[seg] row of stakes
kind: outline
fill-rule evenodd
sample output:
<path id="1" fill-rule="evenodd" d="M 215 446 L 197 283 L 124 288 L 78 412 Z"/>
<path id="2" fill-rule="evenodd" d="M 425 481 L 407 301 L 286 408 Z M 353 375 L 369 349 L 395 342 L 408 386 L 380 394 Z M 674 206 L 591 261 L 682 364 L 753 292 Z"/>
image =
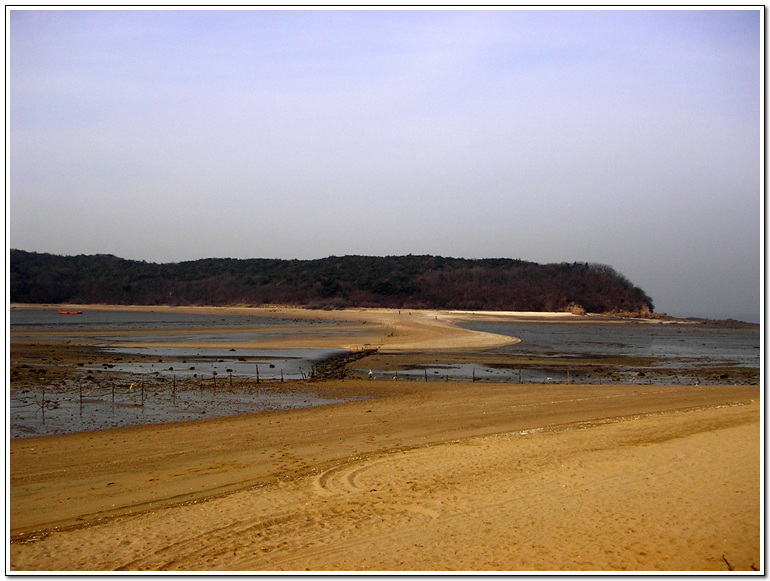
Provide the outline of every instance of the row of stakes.
<path id="1" fill-rule="evenodd" d="M 139 381 L 141 393 L 141 405 L 143 408 L 145 399 L 144 388 L 144 380 Z M 176 402 L 176 374 L 172 379 L 172 399 Z M 83 386 L 79 385 L 79 405 L 82 414 L 83 398 Z M 44 414 L 46 405 L 45 394 L 45 388 L 43 385 L 41 408 Z M 259 367 L 257 363 L 256 368 L 256 383 L 260 384 Z M 216 381 L 217 373 L 213 371 L 212 380 L 214 389 L 216 389 Z M 115 400 L 115 386 L 112 385 L 112 403 L 114 406 Z M 479 381 L 473 368 L 472 382 Z M 129 392 L 134 389 L 136 383 L 130 383 Z M 200 390 L 203 391 L 204 383 L 203 378 L 201 378 Z M 284 383 L 284 374 L 282 369 L 280 382 Z M 428 374 L 426 368 L 424 379 L 428 383 Z M 232 372 L 229 376 L 230 385 L 232 386 Z M 303 379 L 307 378 L 301 369 L 300 369 Z M 566 382 L 570 383 L 569 370 L 567 373 L 568 378 Z M 519 381 L 521 384 L 521 370 L 519 370 Z M 448 381 L 448 374 L 445 379 Z"/>
<path id="2" fill-rule="evenodd" d="M 139 386 L 141 394 L 140 401 L 143 408 L 145 399 L 144 388 L 144 381 L 140 379 Z M 176 375 L 172 375 L 172 397 L 175 404 L 176 399 Z M 45 412 L 46 405 L 45 390 L 45 386 L 42 387 L 42 401 L 40 405 L 43 415 Z M 82 384 L 79 387 L 79 406 L 82 415 L 83 399 L 84 392 Z M 256 383 L 260 384 L 259 366 L 260 365 L 256 364 Z M 115 401 L 115 386 L 113 383 L 111 393 L 112 404 L 114 405 Z M 216 389 L 216 382 L 217 372 L 213 372 L 212 376 L 213 388 Z M 132 392 L 135 387 L 136 383 L 131 383 L 128 390 Z M 201 377 L 200 389 L 203 391 L 204 385 L 204 381 Z M 282 369 L 280 382 L 284 383 L 284 374 Z M 229 376 L 230 385 L 232 388 L 232 372 Z M 300 368 L 303 379 L 306 377 Z"/>
<path id="3" fill-rule="evenodd" d="M 476 370 L 474 367 L 472 370 L 472 382 L 480 381 L 482 379 L 476 376 Z M 522 384 L 522 372 L 520 368 L 518 371 L 518 382 Z M 429 381 L 428 376 L 429 378 L 427 369 L 424 369 L 424 381 L 427 382 Z M 566 382 L 571 384 L 571 375 L 569 370 L 567 370 L 567 378 Z M 449 380 L 449 374 L 444 376 L 444 379 L 447 383 Z M 550 381 L 550 377 L 544 378 L 543 382 Z M 374 376 L 371 371 L 369 377 L 373 380 Z M 395 378 L 398 378 L 398 372 L 395 373 Z"/>

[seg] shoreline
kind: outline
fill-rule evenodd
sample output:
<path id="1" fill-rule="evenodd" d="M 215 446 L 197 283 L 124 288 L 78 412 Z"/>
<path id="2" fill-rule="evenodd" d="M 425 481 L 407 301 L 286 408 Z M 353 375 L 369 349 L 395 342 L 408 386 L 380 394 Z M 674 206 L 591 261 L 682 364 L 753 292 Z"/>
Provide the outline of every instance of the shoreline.
<path id="1" fill-rule="evenodd" d="M 345 379 L 279 384 L 288 392 L 307 390 L 332 397 L 367 397 L 359 400 L 307 408 L 59 435 L 7 439 L 9 475 L 9 571 L 414 571 L 725 570 L 750 570 L 763 566 L 759 545 L 761 385 L 553 384 Z M 293 309 L 260 309 L 260 315 L 294 317 L 307 332 L 326 321 L 349 321 L 348 336 L 316 337 L 316 341 L 360 347 L 375 339 L 387 358 L 463 358 L 502 336 L 468 331 L 452 324 L 459 317 L 517 317 L 528 322 L 545 321 L 541 314 L 376 310 L 317 311 Z M 99 330 L 48 332 L 12 330 L 12 357 L 57 358 L 44 377 L 20 366 L 16 381 L 69 381 L 77 364 L 94 356 Z M 288 333 L 263 344 L 294 346 L 312 341 L 311 333 Z M 202 313 L 197 307 L 142 307 L 129 310 Z M 230 313 L 254 314 L 254 309 L 228 308 Z M 202 307 L 210 313 L 226 314 L 221 308 Z"/>
<path id="2" fill-rule="evenodd" d="M 175 306 L 56 304 L 26 304 L 17 303 L 9 305 L 11 309 L 56 310 L 61 309 L 89 311 L 126 312 L 149 312 L 272 317 L 352 323 L 350 327 L 339 329 L 336 337 L 299 337 L 294 334 L 284 337 L 257 336 L 252 341 L 239 343 L 239 348 L 284 348 L 291 347 L 344 349 L 350 351 L 361 349 L 377 348 L 384 352 L 401 352 L 435 350 L 485 349 L 518 343 L 518 338 L 465 329 L 453 324 L 460 321 L 540 322 L 671 324 L 659 319 L 635 319 L 614 315 L 579 315 L 557 312 L 476 311 L 450 310 L 424 310 L 369 308 L 355 308 L 339 310 L 315 310 L 302 307 L 271 305 L 256 307 L 234 306 L 219 307 L 205 306 Z M 34 336 L 34 331 L 10 331 L 17 336 Z M 163 346 L 161 342 L 133 343 L 134 346 Z M 68 330 L 60 333 L 88 336 L 89 331 L 75 332 Z"/>
<path id="3" fill-rule="evenodd" d="M 35 305 L 35 310 L 52 310 L 62 308 L 85 311 L 152 312 L 271 317 L 302 319 L 354 323 L 351 327 L 340 328 L 335 337 L 300 337 L 293 333 L 285 337 L 259 337 L 258 327 L 254 340 L 241 344 L 241 348 L 285 348 L 289 347 L 312 348 L 332 348 L 353 351 L 366 348 L 376 348 L 390 351 L 477 349 L 515 344 L 519 339 L 494 334 L 468 330 L 455 326 L 443 311 L 383 309 L 348 309 L 336 311 L 320 311 L 297 307 L 277 306 L 253 307 L 201 307 L 82 305 L 64 304 L 60 305 Z M 21 330 L 16 332 L 17 336 L 34 335 L 35 331 Z M 156 346 L 152 342 L 132 344 L 136 346 Z M 28 305 L 15 304 L 10 307 L 27 309 Z M 83 331 L 81 335 L 88 335 L 90 331 Z M 61 333 L 73 334 L 68 330 Z"/>
<path id="4" fill-rule="evenodd" d="M 761 324 L 737 319 L 719 319 L 703 317 L 678 317 L 655 313 L 648 317 L 619 313 L 589 313 L 581 315 L 563 311 L 502 311 L 447 309 L 404 309 L 372 307 L 353 307 L 341 309 L 317 309 L 301 306 L 274 304 L 267 304 L 258 306 L 238 305 L 218 306 L 196 305 L 123 305 L 68 303 L 11 303 L 8 309 L 53 310 L 64 309 L 106 311 L 139 312 L 187 312 L 191 314 L 227 314 L 247 316 L 267 316 L 271 313 L 283 316 L 291 315 L 297 317 L 342 320 L 346 313 L 367 313 L 420 312 L 439 314 L 450 320 L 496 320 L 516 322 L 528 322 L 625 323 L 695 325 L 705 324 L 722 326 L 759 327 Z"/>
<path id="5" fill-rule="evenodd" d="M 614 335 L 614 326 L 606 327 L 606 316 L 582 324 L 583 316 L 552 313 L 545 320 L 540 313 L 406 311 L 370 309 L 318 313 L 307 309 L 238 309 L 204 307 L 205 318 L 164 316 L 151 307 L 78 306 L 84 315 L 68 316 L 49 313 L 59 307 L 41 306 L 46 316 L 17 319 L 42 324 L 12 328 L 10 359 L 12 433 L 17 438 L 167 421 L 183 421 L 211 414 L 225 416 L 278 408 L 301 407 L 325 400 L 310 394 L 291 394 L 277 386 L 286 381 L 340 378 L 345 371 L 348 378 L 366 378 L 368 369 L 374 379 L 524 383 L 647 384 L 750 384 L 759 382 L 759 369 L 704 358 L 700 364 L 635 355 L 568 351 L 557 357 L 559 346 L 529 350 L 514 337 L 495 334 L 496 326 L 474 327 L 488 333 L 468 330 L 457 321 L 526 321 L 528 329 L 537 324 L 543 337 L 549 337 L 548 323 L 574 321 L 557 327 L 567 346 L 578 340 L 594 342 L 591 325 L 599 324 Z M 323 350 L 345 352 L 356 362 L 330 368 L 319 359 Z M 622 321 L 625 330 L 637 329 L 625 341 L 657 332 L 652 327 Z M 99 315 L 117 310 L 157 313 L 151 317 Z M 200 307 L 162 307 L 162 313 L 201 313 Z M 680 330 L 667 330 L 671 346 L 677 350 Z M 141 406 L 129 386 L 142 385 Z M 145 385 L 148 390 L 148 407 L 144 403 Z M 43 410 L 41 396 L 49 402 Z M 569 338 L 570 327 L 578 333 Z"/>
<path id="6" fill-rule="evenodd" d="M 377 398 L 322 407 L 228 418 L 16 440 L 10 442 L 10 501 L 11 563 L 13 570 L 93 570 L 125 568 L 129 570 L 277 570 L 326 569 L 307 541 L 323 529 L 300 527 L 287 532 L 279 516 L 289 510 L 298 526 L 306 516 L 336 509 L 345 517 L 351 539 L 374 533 L 380 521 L 342 506 L 356 498 L 380 515 L 414 501 L 408 481 L 422 482 L 431 473 L 447 486 L 446 478 L 455 483 L 443 492 L 434 486 L 426 490 L 428 504 L 417 502 L 415 510 L 437 510 L 461 491 L 477 490 L 463 502 L 493 503 L 505 498 L 501 491 L 479 488 L 484 473 L 470 468 L 450 477 L 445 463 L 482 438 L 488 451 L 468 462 L 491 462 L 514 463 L 499 475 L 501 487 L 519 486 L 517 458 L 529 457 L 534 463 L 527 473 L 544 480 L 537 486 L 576 486 L 575 476 L 554 466 L 540 446 L 525 454 L 527 439 L 557 441 L 551 454 L 562 463 L 573 454 L 594 454 L 600 433 L 641 429 L 643 433 L 631 442 L 608 443 L 607 471 L 635 467 L 629 486 L 652 486 L 657 499 L 680 494 L 677 473 L 668 465 L 688 434 L 720 434 L 723 430 L 740 429 L 729 449 L 711 446 L 707 455 L 731 477 L 754 483 L 759 473 L 754 455 L 746 466 L 734 458 L 736 446 L 759 445 L 759 386 L 601 386 L 477 385 L 469 394 L 468 384 L 359 381 L 329 382 L 328 388 L 364 392 L 378 389 Z M 469 558 L 453 561 L 443 552 L 421 551 L 400 566 L 367 560 L 369 552 L 348 554 L 347 545 L 326 536 L 325 545 L 338 562 L 328 561 L 330 571 L 341 565 L 357 571 L 382 565 L 384 570 L 408 570 L 430 554 L 433 569 L 476 570 Z M 237 530 L 251 530 L 249 542 L 274 552 L 273 565 L 260 559 L 261 551 L 221 562 L 211 569 L 201 559 L 208 553 L 222 555 L 217 531 L 223 526 L 221 507 L 234 502 L 241 506 L 230 545 L 244 542 Z M 382 473 L 383 482 L 349 480 L 339 471 L 348 466 L 354 474 L 415 453 L 420 458 L 397 486 L 384 484 L 399 471 Z M 372 546 L 381 560 L 398 531 L 430 536 L 435 517 L 406 518 L 411 512 L 392 521 L 394 536 L 377 537 Z M 169 529 L 170 520 L 194 511 L 197 526 L 210 531 L 212 545 L 198 557 L 185 556 L 185 519 Z M 673 447 L 646 469 L 673 476 L 664 489 L 649 481 L 637 457 L 642 451 Z M 125 553 L 125 547 L 146 546 L 148 530 L 170 537 L 149 551 Z M 468 543 L 462 536 L 476 519 L 449 521 L 457 538 L 456 549 Z M 510 535 L 517 518 L 513 514 L 490 528 L 495 535 Z M 616 484 L 586 494 L 617 498 L 629 487 Z M 560 509 L 558 494 L 538 501 L 545 514 Z M 297 539 L 287 554 L 272 548 L 272 538 Z M 706 461 L 687 452 L 685 456 L 700 479 Z M 586 528 L 566 514 L 559 517 L 562 527 Z M 759 548 L 752 543 L 749 556 L 735 564 L 747 569 Z M 306 504 L 292 504 L 295 487 L 301 487 Z M 527 510 L 526 495 L 519 500 L 506 510 Z M 104 549 L 84 554 L 75 549 L 84 544 Z M 569 554 L 552 561 L 569 569 Z M 672 516 L 667 514 L 647 513 L 653 522 Z M 160 550 L 174 559 L 153 561 Z M 497 570 L 493 560 L 477 566 Z M 579 472 L 597 484 L 594 472 Z M 621 561 L 626 568 L 638 568 L 639 563 Z M 722 566 L 716 554 L 709 568 Z M 371 504 L 374 490 L 381 506 Z M 758 511 L 758 501 L 745 507 Z M 275 524 L 259 528 L 264 519 Z M 715 472 L 709 480 L 721 482 Z"/>

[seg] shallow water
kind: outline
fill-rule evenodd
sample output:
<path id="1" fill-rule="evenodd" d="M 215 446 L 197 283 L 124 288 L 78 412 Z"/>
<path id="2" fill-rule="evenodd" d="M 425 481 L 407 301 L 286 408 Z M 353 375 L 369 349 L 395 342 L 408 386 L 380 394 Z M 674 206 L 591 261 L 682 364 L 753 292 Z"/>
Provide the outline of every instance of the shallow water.
<path id="1" fill-rule="evenodd" d="M 9 311 L 10 329 L 25 328 L 50 328 L 54 329 L 71 328 L 94 329 L 112 328 L 129 329 L 144 328 L 148 329 L 163 328 L 175 328 L 217 326 L 246 326 L 253 327 L 306 325 L 312 321 L 285 318 L 241 315 L 199 314 L 153 311 L 117 311 L 84 309 L 81 315 L 63 315 L 58 313 L 58 309 L 32 309 L 14 308 Z M 345 322 L 324 321 L 324 325 L 345 325 Z"/>
<path id="2" fill-rule="evenodd" d="M 57 310 L 11 309 L 10 325 L 13 330 L 93 330 L 102 351 L 115 356 L 113 363 L 78 365 L 86 379 L 61 381 L 45 387 L 10 389 L 10 436 L 14 437 L 59 434 L 151 423 L 157 423 L 331 404 L 356 398 L 337 399 L 320 397 L 307 391 L 293 391 L 279 382 L 308 378 L 320 361 L 345 352 L 333 349 L 246 349 L 179 347 L 144 347 L 132 344 L 161 340 L 165 343 L 236 343 L 254 340 L 255 331 L 231 332 L 232 327 L 264 328 L 278 327 L 276 334 L 285 335 L 293 332 L 334 334 L 334 328 L 346 326 L 346 322 L 322 321 L 323 329 L 308 330 L 316 321 L 250 316 L 84 310 L 83 315 L 60 315 Z M 121 330 L 172 330 L 160 336 L 151 334 L 119 334 Z M 272 332 L 259 331 L 261 337 Z"/>
<path id="3" fill-rule="evenodd" d="M 724 363 L 758 368 L 760 357 L 760 328 L 738 329 L 707 327 L 698 325 L 618 323 L 549 323 L 545 324 L 505 323 L 462 323 L 462 327 L 520 338 L 521 342 L 502 348 L 512 352 L 546 356 L 590 356 L 594 355 L 636 357 L 651 357 L 677 361 L 695 360 L 711 364 Z"/>
<path id="4" fill-rule="evenodd" d="M 339 399 L 322 397 L 305 391 L 284 391 L 277 386 L 263 383 L 248 385 L 239 384 L 231 387 L 226 378 L 220 378 L 218 385 L 210 380 L 201 382 L 199 386 L 181 385 L 174 387 L 170 380 L 139 382 L 116 382 L 109 385 L 83 387 L 72 381 L 44 391 L 27 389 L 15 394 L 10 403 L 10 438 L 70 433 L 146 424 L 163 423 L 315 406 L 349 401 L 354 398 Z"/>
<path id="5" fill-rule="evenodd" d="M 372 376 L 380 378 L 403 377 L 408 379 L 471 381 L 476 380 L 533 383 L 594 383 L 715 384 L 729 382 L 745 382 L 747 377 L 758 377 L 760 362 L 760 328 L 729 328 L 684 324 L 597 323 L 526 323 L 464 322 L 457 325 L 464 328 L 516 337 L 521 342 L 484 352 L 498 354 L 503 358 L 511 355 L 553 358 L 555 364 L 546 366 L 471 363 L 416 366 L 412 369 L 398 371 L 372 370 Z M 597 364 L 589 367 L 568 369 L 570 358 L 597 358 Z M 601 366 L 601 358 L 628 358 L 629 366 Z M 368 370 L 358 369 L 360 374 L 368 374 Z"/>
<path id="6" fill-rule="evenodd" d="M 331 357 L 345 353 L 343 350 L 329 349 L 249 349 L 162 347 L 163 348 L 122 346 L 120 347 L 104 347 L 102 351 L 144 358 L 144 361 L 111 364 L 110 371 L 138 374 L 151 373 L 182 377 L 193 377 L 231 374 L 236 377 L 244 377 L 268 379 L 304 379 L 311 375 L 317 364 Z M 104 366 L 92 365 L 84 368 L 100 369 Z"/>
<path id="7" fill-rule="evenodd" d="M 317 363 L 345 351 L 330 349 L 245 349 L 173 347 L 142 347 L 135 344 L 156 342 L 190 344 L 243 343 L 255 340 L 255 331 L 232 332 L 232 327 L 246 327 L 259 330 L 260 337 L 283 336 L 293 333 L 332 335 L 338 332 L 334 328 L 349 325 L 345 322 L 323 321 L 317 330 L 307 330 L 315 321 L 273 317 L 132 311 L 116 311 L 84 310 L 82 315 L 60 315 L 57 310 L 10 309 L 10 329 L 94 330 L 101 344 L 97 346 L 105 353 L 121 354 L 138 361 L 111 364 L 108 368 L 113 371 L 138 374 L 149 373 L 194 377 L 204 375 L 231 373 L 236 376 L 271 378 L 301 379 L 310 375 Z M 163 335 L 134 333 L 142 328 L 151 331 L 164 331 Z M 85 365 L 84 369 L 102 369 L 100 365 Z M 281 329 L 274 332 L 260 330 L 274 327 Z M 117 334 L 127 330 L 134 331 L 131 335 Z M 210 326 L 210 331 L 200 330 Z"/>
<path id="8" fill-rule="evenodd" d="M 41 389 L 10 389 L 10 437 L 57 434 L 149 423 L 159 423 L 328 404 L 347 400 L 322 398 L 310 393 L 279 389 L 277 381 L 309 377 L 318 363 L 343 351 L 316 349 L 247 349 L 172 347 L 152 348 L 131 345 L 158 339 L 157 334 L 110 335 L 109 330 L 173 330 L 162 337 L 164 343 L 197 343 L 246 342 L 255 336 L 247 330 L 222 332 L 224 327 L 280 327 L 280 335 L 292 334 L 292 327 L 307 327 L 312 321 L 244 316 L 143 312 L 84 311 L 83 315 L 59 315 L 57 311 L 11 309 L 10 324 L 12 329 L 96 330 L 104 351 L 115 354 L 115 363 L 82 366 L 88 381 L 69 380 Z M 584 383 L 722 383 L 735 381 L 732 369 L 756 370 L 757 383 L 760 364 L 760 328 L 737 329 L 683 325 L 595 323 L 505 323 L 475 322 L 459 324 L 465 328 L 517 337 L 521 342 L 485 352 L 503 356 L 520 355 L 553 358 L 557 365 L 546 367 L 472 363 L 417 366 L 396 372 L 372 369 L 375 377 L 438 381 L 493 381 L 550 383 L 570 381 Z M 612 357 L 649 358 L 650 364 L 607 371 L 595 367 L 583 370 L 559 368 L 559 361 L 579 357 Z M 348 324 L 323 321 L 323 333 L 335 333 L 333 327 Z M 722 368 L 710 377 L 703 374 L 705 368 Z M 361 369 L 356 371 L 365 376 L 369 370 Z M 211 333 L 200 330 L 210 326 Z M 127 361 L 117 361 L 123 354 Z M 139 392 L 144 384 L 144 398 Z"/>
<path id="9" fill-rule="evenodd" d="M 478 323 L 461 323 L 464 328 L 496 333 L 519 338 L 519 343 L 502 348 L 503 351 L 544 356 L 598 356 L 649 357 L 663 359 L 662 364 L 692 361 L 711 364 L 726 364 L 758 368 L 760 363 L 760 328 L 720 328 L 681 324 L 589 323 L 557 323 L 535 324 L 509 323 Z"/>

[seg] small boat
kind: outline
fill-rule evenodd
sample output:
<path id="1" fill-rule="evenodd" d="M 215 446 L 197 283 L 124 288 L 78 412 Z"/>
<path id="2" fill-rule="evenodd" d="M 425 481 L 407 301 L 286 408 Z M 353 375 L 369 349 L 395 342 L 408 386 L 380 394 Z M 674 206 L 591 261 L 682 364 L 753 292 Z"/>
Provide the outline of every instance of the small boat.
<path id="1" fill-rule="evenodd" d="M 58 312 L 59 314 L 70 315 L 79 315 L 83 313 L 83 311 L 81 310 L 59 310 Z"/>

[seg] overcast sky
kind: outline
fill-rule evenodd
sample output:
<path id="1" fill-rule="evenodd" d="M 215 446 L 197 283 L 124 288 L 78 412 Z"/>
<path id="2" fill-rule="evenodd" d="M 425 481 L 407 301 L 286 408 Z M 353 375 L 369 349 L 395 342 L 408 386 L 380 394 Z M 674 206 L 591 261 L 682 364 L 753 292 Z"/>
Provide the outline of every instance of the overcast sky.
<path id="1" fill-rule="evenodd" d="M 428 254 L 468 258 L 509 257 L 544 263 L 583 261 L 610 264 L 651 295 L 657 311 L 677 315 L 734 316 L 759 321 L 762 231 L 761 212 L 761 11 L 596 11 L 580 10 L 408 11 L 122 11 L 9 11 L 9 246 L 25 250 L 69 255 L 104 253 L 160 263 L 210 257 L 307 259 L 350 254 L 373 255 Z"/>

